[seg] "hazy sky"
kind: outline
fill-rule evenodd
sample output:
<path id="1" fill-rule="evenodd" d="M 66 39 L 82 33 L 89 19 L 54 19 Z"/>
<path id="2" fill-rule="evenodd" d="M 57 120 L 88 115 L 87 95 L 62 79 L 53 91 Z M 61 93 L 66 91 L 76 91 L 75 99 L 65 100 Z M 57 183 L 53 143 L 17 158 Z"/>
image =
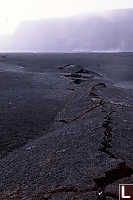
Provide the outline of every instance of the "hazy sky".
<path id="1" fill-rule="evenodd" d="M 34 20 L 46 18 L 63 17 L 71 16 L 74 15 L 82 13 L 97 12 L 102 11 L 108 9 L 129 8 L 133 7 L 133 0 L 0 0 L 0 34 L 8 34 L 13 33 L 18 25 L 23 21 L 30 20 Z"/>

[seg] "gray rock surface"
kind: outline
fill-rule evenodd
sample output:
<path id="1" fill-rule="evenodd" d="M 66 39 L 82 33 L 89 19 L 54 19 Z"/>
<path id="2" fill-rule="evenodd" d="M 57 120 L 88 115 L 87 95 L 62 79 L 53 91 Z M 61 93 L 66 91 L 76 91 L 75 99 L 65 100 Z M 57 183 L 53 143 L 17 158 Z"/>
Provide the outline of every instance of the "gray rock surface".
<path id="1" fill-rule="evenodd" d="M 118 199 L 118 184 L 124 182 L 133 183 L 133 150 L 132 146 L 133 136 L 133 126 L 132 122 L 133 110 L 133 105 L 132 101 L 133 97 L 133 93 L 126 90 L 114 87 L 110 82 L 98 76 L 96 77 L 91 77 L 77 85 L 72 81 L 71 76 L 65 77 L 60 73 L 56 78 L 59 76 L 59 83 L 62 78 L 64 82 L 68 81 L 71 92 L 69 93 L 65 90 L 67 98 L 64 102 L 63 108 L 59 110 L 53 122 L 47 131 L 45 135 L 8 154 L 7 156 L 0 160 L 0 199 L 19 199 L 36 200 L 40 199 L 49 200 L 85 200 L 89 199 L 96 200 L 113 200 Z"/>

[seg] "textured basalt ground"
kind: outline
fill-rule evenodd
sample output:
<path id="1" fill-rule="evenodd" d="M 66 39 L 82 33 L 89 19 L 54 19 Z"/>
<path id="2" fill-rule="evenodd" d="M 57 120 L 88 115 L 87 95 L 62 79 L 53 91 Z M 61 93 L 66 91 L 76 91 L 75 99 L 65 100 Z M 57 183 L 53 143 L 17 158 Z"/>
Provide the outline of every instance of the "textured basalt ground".
<path id="1" fill-rule="evenodd" d="M 1 142 L 1 152 L 0 169 L 0 200 L 12 199 L 17 200 L 21 199 L 32 200 L 85 200 L 89 199 L 93 200 L 113 200 L 118 199 L 118 188 L 120 183 L 133 183 L 133 150 L 132 146 L 133 136 L 133 125 L 132 121 L 133 117 L 133 93 L 132 91 L 114 87 L 111 82 L 106 79 L 96 72 L 92 72 L 83 67 L 71 64 L 66 66 L 60 66 L 57 74 L 49 72 L 43 74 L 33 73 L 27 73 L 28 88 L 28 92 L 24 94 L 26 110 L 21 109 L 23 114 L 19 115 L 19 108 L 23 104 L 18 101 L 18 106 L 15 112 L 2 106 L 6 106 L 6 100 L 2 101 L 1 105 L 1 115 L 10 110 L 12 118 L 10 118 L 10 114 L 5 119 L 11 120 L 11 126 L 17 112 L 19 117 L 19 123 L 22 116 L 28 117 L 25 120 L 35 116 L 35 112 L 42 112 L 48 109 L 45 115 L 39 115 L 38 121 L 32 120 L 38 124 L 42 120 L 40 127 L 35 129 L 31 124 L 31 126 L 36 132 L 28 131 L 29 123 L 23 132 L 20 128 L 19 134 L 16 134 L 17 138 L 27 137 L 27 132 L 31 141 L 24 140 L 18 148 L 18 139 L 13 142 L 14 132 L 6 132 L 6 137 L 1 135 L 1 138 L 5 138 L 9 143 L 9 148 L 2 147 L 3 142 Z M 22 94 L 22 86 L 26 80 L 22 78 L 21 73 L 24 73 L 19 71 L 9 75 L 7 72 L 2 72 L 13 85 L 11 91 L 11 108 L 16 94 Z M 48 98 L 44 98 L 44 102 L 39 100 L 40 94 L 43 100 L 45 92 L 40 93 L 45 86 L 50 91 Z M 2 98 L 6 99 L 6 95 L 10 93 L 3 88 Z M 53 112 L 53 107 L 48 108 L 47 106 L 52 106 L 53 99 L 57 102 L 53 105 L 57 110 Z M 29 107 L 33 114 L 28 114 Z M 14 77 L 18 79 L 18 85 L 15 81 Z M 47 119 L 47 116 L 52 116 L 52 119 Z M 33 89 L 29 84 L 34 84 Z M 33 102 L 33 107 L 30 107 L 31 102 Z M 48 115 L 49 109 L 52 112 Z M 16 99 L 14 105 L 17 106 Z M 14 145 L 11 150 L 10 145 Z M 4 81 L 5 77 L 1 75 Z M 8 125 L 10 122 L 4 122 Z M 19 85 L 20 81 L 24 82 Z M 49 98 L 52 99 L 50 104 Z M 46 127 L 45 131 L 42 129 Z M 50 125 L 48 122 L 51 120 Z M 8 140 L 9 135 L 11 138 Z"/>

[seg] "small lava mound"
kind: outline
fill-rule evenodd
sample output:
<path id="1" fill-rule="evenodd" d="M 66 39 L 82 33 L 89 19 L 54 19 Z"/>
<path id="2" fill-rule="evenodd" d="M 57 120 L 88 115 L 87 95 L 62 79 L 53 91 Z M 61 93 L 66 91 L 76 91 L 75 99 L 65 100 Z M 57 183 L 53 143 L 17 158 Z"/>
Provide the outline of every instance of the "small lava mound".
<path id="1" fill-rule="evenodd" d="M 95 72 L 91 71 L 90 71 L 82 66 L 81 65 L 67 64 L 69 65 L 59 66 L 58 69 L 60 69 L 64 74 L 65 72 L 64 76 L 67 77 L 71 78 L 74 83 L 76 84 L 80 84 L 85 81 L 88 81 L 88 79 L 96 77 L 101 77 L 101 75 Z"/>
<path id="2" fill-rule="evenodd" d="M 65 64 L 67 65 L 58 66 L 58 69 L 65 73 L 69 73 L 73 74 L 77 73 L 82 74 L 94 75 L 99 76 L 101 77 L 102 75 L 93 71 L 88 70 L 87 68 L 77 64 Z"/>

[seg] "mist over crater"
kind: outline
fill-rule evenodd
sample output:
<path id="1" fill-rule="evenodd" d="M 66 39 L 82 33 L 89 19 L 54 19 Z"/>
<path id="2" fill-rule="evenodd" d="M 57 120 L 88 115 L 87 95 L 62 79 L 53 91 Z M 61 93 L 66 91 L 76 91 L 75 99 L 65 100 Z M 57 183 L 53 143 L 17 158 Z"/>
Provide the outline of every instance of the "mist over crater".
<path id="1" fill-rule="evenodd" d="M 126 9 L 102 12 L 98 14 L 87 15 L 80 15 L 72 17 L 64 18 L 53 19 L 49 19 L 34 21 L 26 21 L 20 24 L 14 34 L 9 36 L 0 36 L 0 51 L 18 51 L 52 52 L 64 52 L 91 51 L 133 51 L 133 41 L 132 43 L 133 29 L 132 25 L 133 17 L 133 8 L 129 9 Z"/>

